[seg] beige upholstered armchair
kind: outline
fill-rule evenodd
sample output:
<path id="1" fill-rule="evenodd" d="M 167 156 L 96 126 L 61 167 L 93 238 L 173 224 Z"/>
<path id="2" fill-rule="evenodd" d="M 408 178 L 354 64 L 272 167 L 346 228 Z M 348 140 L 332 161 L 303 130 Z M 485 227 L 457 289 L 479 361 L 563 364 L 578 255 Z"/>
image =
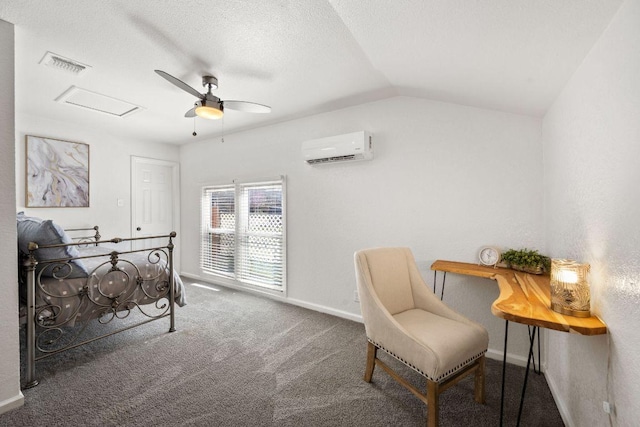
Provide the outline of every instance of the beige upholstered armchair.
<path id="1" fill-rule="evenodd" d="M 355 265 L 358 290 L 368 343 L 367 360 L 364 380 L 370 383 L 375 365 L 379 366 L 428 405 L 427 426 L 438 426 L 438 404 L 439 394 L 468 374 L 475 373 L 475 401 L 484 404 L 484 358 L 488 345 L 488 334 L 485 328 L 452 310 L 435 296 L 422 279 L 410 249 L 406 248 L 378 248 L 355 252 Z M 425 394 L 401 377 L 377 357 L 377 349 L 383 350 L 427 378 Z"/>

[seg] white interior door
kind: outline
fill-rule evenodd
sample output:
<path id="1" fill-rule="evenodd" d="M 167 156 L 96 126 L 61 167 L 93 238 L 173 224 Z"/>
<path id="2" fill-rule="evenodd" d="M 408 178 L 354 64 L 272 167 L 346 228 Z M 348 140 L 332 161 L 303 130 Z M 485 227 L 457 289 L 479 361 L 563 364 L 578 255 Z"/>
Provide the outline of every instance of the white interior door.
<path id="1" fill-rule="evenodd" d="M 176 215 L 177 210 L 178 168 L 178 163 L 136 157 L 132 157 L 132 237 L 145 237 L 168 234 L 172 231 L 176 231 L 177 220 Z M 133 248 L 150 247 L 149 242 L 134 242 Z M 166 245 L 167 239 L 154 239 L 153 245 Z"/>

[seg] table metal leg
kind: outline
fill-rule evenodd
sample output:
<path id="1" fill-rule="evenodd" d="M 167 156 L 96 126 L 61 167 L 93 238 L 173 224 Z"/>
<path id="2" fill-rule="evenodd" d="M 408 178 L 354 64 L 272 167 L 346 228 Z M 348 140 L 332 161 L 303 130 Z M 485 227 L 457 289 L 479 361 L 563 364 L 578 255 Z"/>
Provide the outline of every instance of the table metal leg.
<path id="1" fill-rule="evenodd" d="M 434 270 L 433 288 L 434 295 L 436 291 L 437 274 L 437 270 Z"/>
<path id="2" fill-rule="evenodd" d="M 540 374 L 541 374 L 541 348 L 540 350 L 541 344 L 540 345 L 541 337 L 541 333 L 539 329 L 538 332 L 538 340 L 537 344 L 538 350 L 538 371 L 535 373 Z"/>
<path id="3" fill-rule="evenodd" d="M 503 358 L 502 377 L 501 392 L 500 415 L 500 427 L 504 426 L 503 425 L 504 401 L 505 382 L 506 364 L 507 347 L 508 339 L 508 331 L 509 321 L 505 319 L 505 330 L 504 347 Z"/>
<path id="4" fill-rule="evenodd" d="M 443 277 L 441 291 L 441 300 L 443 300 L 444 291 L 446 279 L 446 275 L 447 273 L 445 270 L 443 273 Z M 436 293 L 437 274 L 437 270 L 434 270 L 433 290 L 434 294 Z"/>
<path id="5" fill-rule="evenodd" d="M 524 382 L 522 390 L 521 398 L 519 408 L 517 422 L 516 426 L 518 427 L 520 424 L 521 417 L 526 389 L 528 377 L 529 372 L 530 364 L 533 354 L 533 348 L 535 337 L 538 327 L 534 326 L 532 335 L 530 337 L 530 346 L 528 359 L 526 369 Z"/>
<path id="6" fill-rule="evenodd" d="M 536 359 L 532 347 L 530 347 L 530 357 L 532 358 L 533 366 L 534 373 L 539 374 L 541 374 L 541 359 L 540 352 L 541 354 L 540 347 L 540 333 L 538 330 L 537 344 L 538 350 L 538 354 L 537 358 L 538 362 L 538 366 L 536 369 Z M 530 340 L 532 340 L 532 327 L 531 325 L 527 325 L 528 329 L 529 337 Z"/>

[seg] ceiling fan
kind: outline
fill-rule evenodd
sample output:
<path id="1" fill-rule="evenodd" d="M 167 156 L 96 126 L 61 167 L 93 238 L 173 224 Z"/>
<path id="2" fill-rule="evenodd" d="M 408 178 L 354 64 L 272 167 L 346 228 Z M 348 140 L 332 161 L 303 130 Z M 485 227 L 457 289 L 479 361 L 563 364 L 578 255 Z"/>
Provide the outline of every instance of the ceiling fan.
<path id="1" fill-rule="evenodd" d="M 202 94 L 195 89 L 173 76 L 161 70 L 153 70 L 159 75 L 174 85 L 198 98 L 194 105 L 194 107 L 185 113 L 185 117 L 189 118 L 197 116 L 204 118 L 213 120 L 223 118 L 225 108 L 244 112 L 255 113 L 270 113 L 271 107 L 261 104 L 243 101 L 227 100 L 222 100 L 212 94 L 212 90 L 218 88 L 218 81 L 216 77 L 209 75 L 202 76 L 202 86 L 208 88 L 207 92 Z"/>

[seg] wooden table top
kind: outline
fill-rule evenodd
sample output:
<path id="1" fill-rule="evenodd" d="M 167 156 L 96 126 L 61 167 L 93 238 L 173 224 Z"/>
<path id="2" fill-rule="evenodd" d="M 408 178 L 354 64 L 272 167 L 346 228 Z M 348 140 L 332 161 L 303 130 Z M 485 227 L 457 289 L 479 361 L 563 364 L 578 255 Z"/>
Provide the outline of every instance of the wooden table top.
<path id="1" fill-rule="evenodd" d="M 437 260 L 431 265 L 431 269 L 435 270 L 496 280 L 499 286 L 500 294 L 492 305 L 491 310 L 495 316 L 511 321 L 561 331 L 585 335 L 607 334 L 607 327 L 600 319 L 594 316 L 582 318 L 560 314 L 550 309 L 550 280 L 548 275 L 535 275 L 504 268 L 496 268 L 461 262 Z"/>

